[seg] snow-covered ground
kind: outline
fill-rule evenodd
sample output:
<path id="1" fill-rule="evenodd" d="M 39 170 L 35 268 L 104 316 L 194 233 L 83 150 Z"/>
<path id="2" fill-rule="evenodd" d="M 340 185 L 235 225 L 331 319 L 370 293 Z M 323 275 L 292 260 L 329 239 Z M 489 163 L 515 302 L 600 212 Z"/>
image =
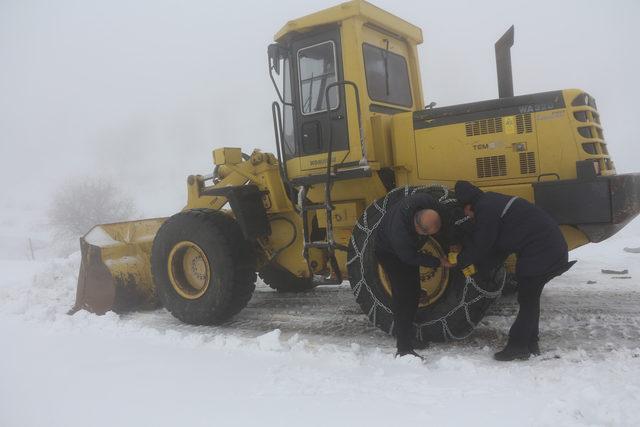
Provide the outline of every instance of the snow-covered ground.
<path id="1" fill-rule="evenodd" d="M 37 426 L 196 425 L 245 426 L 298 425 L 315 426 L 424 424 L 429 425 L 640 425 L 640 255 L 623 252 L 624 247 L 640 247 L 640 224 L 635 223 L 607 242 L 573 251 L 572 258 L 580 261 L 572 271 L 549 284 L 543 295 L 541 356 L 527 361 L 507 364 L 493 361 L 492 352 L 503 344 L 517 307 L 512 297 L 500 300 L 470 338 L 461 342 L 433 345 L 423 352 L 427 363 L 393 358 L 393 340 L 368 324 L 346 285 L 319 289 L 304 295 L 280 295 L 260 284 L 249 306 L 228 324 L 220 327 L 197 327 L 181 324 L 164 310 L 119 315 L 65 314 L 74 303 L 79 254 L 56 259 L 46 243 L 49 236 L 37 214 L 24 214 L 6 205 L 0 223 L 0 387 L 0 426 Z M 601 268 L 629 269 L 630 280 L 600 273 Z M 32 236 L 33 261 L 27 239 Z"/>

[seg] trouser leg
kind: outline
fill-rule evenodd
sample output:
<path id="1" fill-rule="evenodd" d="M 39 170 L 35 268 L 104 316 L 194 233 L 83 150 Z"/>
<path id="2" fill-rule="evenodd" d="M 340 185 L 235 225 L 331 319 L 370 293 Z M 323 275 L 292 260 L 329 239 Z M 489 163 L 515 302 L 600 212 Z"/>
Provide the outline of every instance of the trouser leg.
<path id="1" fill-rule="evenodd" d="M 419 267 L 406 264 L 393 256 L 384 254 L 383 256 L 378 255 L 378 259 L 386 273 L 391 284 L 392 294 L 392 308 L 394 315 L 394 325 L 397 342 L 397 348 L 399 352 L 413 350 L 412 339 L 413 325 L 419 302 L 420 292 Z"/>
<path id="2" fill-rule="evenodd" d="M 539 339 L 539 330 L 540 308 L 540 301 L 541 293 L 543 289 L 547 282 L 542 283 L 542 285 L 538 286 L 538 289 L 535 301 L 536 301 L 534 315 L 534 319 L 532 323 L 532 328 L 530 334 L 529 342 L 533 342 L 537 343 Z"/>
<path id="3" fill-rule="evenodd" d="M 545 278 L 528 278 L 518 277 L 518 294 L 519 312 L 509 332 L 509 342 L 518 345 L 526 345 L 530 342 L 537 341 L 539 330 L 540 302 L 541 291 L 549 280 Z"/>
<path id="4" fill-rule="evenodd" d="M 396 285 L 392 285 L 392 291 L 395 297 L 393 298 L 394 302 L 394 314 L 396 325 L 397 345 L 398 351 L 404 351 L 413 350 L 412 338 L 413 332 L 413 324 L 417 310 L 419 301 L 419 290 L 418 267 L 409 266 L 411 271 L 407 271 L 400 280 L 396 280 Z"/>

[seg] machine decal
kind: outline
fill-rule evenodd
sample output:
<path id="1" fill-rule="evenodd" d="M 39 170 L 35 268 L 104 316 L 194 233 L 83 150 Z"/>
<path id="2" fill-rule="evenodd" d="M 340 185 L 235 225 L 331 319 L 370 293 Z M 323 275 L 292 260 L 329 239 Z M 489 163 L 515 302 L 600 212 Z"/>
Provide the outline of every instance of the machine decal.
<path id="1" fill-rule="evenodd" d="M 503 118 L 503 128 L 505 133 L 509 135 L 512 135 L 516 133 L 516 120 L 515 116 L 508 116 Z"/>

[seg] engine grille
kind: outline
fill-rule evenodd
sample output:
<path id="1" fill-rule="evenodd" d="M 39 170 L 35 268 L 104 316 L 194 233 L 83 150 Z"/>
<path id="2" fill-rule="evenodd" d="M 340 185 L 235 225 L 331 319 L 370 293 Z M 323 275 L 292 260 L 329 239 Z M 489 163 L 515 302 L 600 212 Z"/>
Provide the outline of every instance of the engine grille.
<path id="1" fill-rule="evenodd" d="M 516 124 L 517 134 L 531 133 L 533 132 L 532 123 L 532 115 L 529 113 L 525 114 L 521 114 L 516 116 Z"/>
<path id="2" fill-rule="evenodd" d="M 535 154 L 534 152 L 523 152 L 519 154 L 520 172 L 522 174 L 531 174 L 536 173 Z"/>
<path id="3" fill-rule="evenodd" d="M 476 159 L 477 174 L 478 178 L 494 177 L 507 175 L 506 160 L 505 154 L 498 156 L 482 157 Z"/>
<path id="4" fill-rule="evenodd" d="M 503 131 L 503 125 L 501 116 L 496 118 L 492 118 L 474 121 L 465 123 L 466 137 L 498 133 Z"/>

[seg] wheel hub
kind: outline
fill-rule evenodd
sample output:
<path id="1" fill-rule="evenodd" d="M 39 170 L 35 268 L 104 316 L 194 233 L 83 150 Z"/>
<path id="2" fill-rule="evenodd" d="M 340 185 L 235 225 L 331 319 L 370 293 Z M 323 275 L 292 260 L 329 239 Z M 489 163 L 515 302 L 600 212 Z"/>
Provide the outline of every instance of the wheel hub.
<path id="1" fill-rule="evenodd" d="M 170 252 L 168 259 L 168 271 L 171 284 L 174 290 L 183 297 L 189 299 L 197 299 L 207 291 L 211 276 L 211 271 L 208 259 L 202 249 L 196 244 L 190 241 L 182 241 L 175 245 Z"/>

